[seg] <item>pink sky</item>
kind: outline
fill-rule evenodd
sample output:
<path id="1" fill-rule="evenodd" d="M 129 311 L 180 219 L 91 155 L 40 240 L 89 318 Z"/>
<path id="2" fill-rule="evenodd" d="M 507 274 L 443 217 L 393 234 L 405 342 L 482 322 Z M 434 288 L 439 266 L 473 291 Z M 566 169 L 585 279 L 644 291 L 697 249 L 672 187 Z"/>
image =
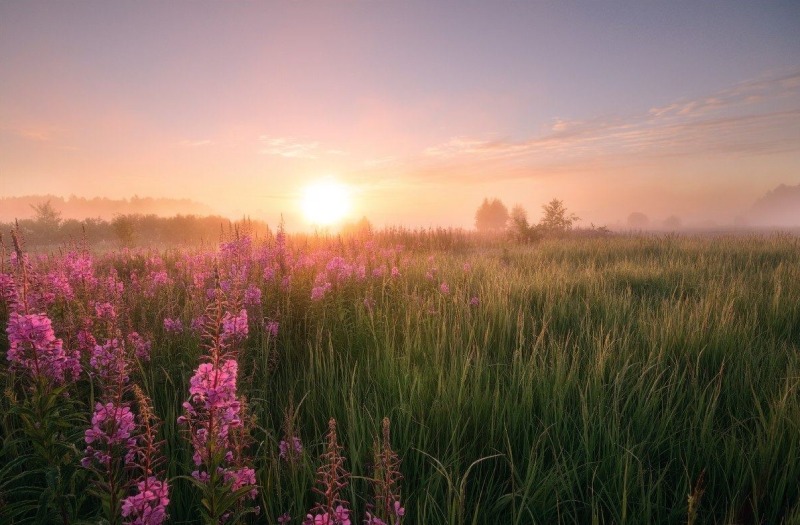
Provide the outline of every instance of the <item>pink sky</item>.
<path id="1" fill-rule="evenodd" d="M 366 214 L 375 224 L 472 226 L 474 212 L 484 197 L 500 197 L 509 207 L 520 203 L 536 220 L 541 204 L 558 196 L 587 223 L 613 224 L 634 211 L 645 211 L 655 223 L 674 213 L 689 221 L 730 222 L 770 188 L 800 181 L 800 9 L 792 2 L 730 2 L 719 6 L 680 1 L 646 6 L 640 4 L 485 2 L 301 2 L 225 3 L 216 2 L 48 3 L 35 1 L 0 3 L 0 195 L 51 194 L 120 197 L 138 195 L 192 198 L 233 217 L 248 214 L 274 223 L 282 212 L 291 229 L 305 228 L 297 201 L 304 185 L 330 175 L 353 187 L 354 219 Z"/>

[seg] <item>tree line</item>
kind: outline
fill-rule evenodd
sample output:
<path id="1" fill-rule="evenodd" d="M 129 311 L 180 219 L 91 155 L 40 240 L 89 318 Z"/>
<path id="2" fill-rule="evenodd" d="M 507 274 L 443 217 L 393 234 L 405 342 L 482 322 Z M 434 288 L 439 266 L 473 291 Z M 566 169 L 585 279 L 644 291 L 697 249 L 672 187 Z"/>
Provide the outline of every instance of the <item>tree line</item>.
<path id="1" fill-rule="evenodd" d="M 218 242 L 220 238 L 234 230 L 246 231 L 252 235 L 269 235 L 269 228 L 265 222 L 245 218 L 238 221 L 233 221 L 221 216 L 176 215 L 171 217 L 161 217 L 154 214 L 120 214 L 109 220 L 97 218 L 78 219 L 63 219 L 61 214 L 50 201 L 32 206 L 34 213 L 33 218 L 22 219 L 11 223 L 0 223 L 0 231 L 8 232 L 16 227 L 29 246 L 36 247 L 55 246 L 71 242 L 118 247 L 128 247 L 159 244 L 172 245 L 193 245 Z"/>

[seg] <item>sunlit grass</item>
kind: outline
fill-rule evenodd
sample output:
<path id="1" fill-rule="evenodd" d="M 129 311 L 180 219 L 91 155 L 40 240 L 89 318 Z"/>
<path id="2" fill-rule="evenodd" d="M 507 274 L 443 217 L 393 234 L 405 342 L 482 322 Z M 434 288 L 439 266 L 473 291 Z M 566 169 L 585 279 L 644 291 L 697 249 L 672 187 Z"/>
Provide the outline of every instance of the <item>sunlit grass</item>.
<path id="1" fill-rule="evenodd" d="M 392 420 L 392 443 L 402 459 L 403 495 L 407 523 L 679 523 L 688 520 L 688 496 L 703 479 L 697 523 L 781 522 L 799 514 L 800 488 L 800 241 L 786 237 L 705 239 L 632 237 L 607 239 L 561 239 L 524 247 L 405 252 L 396 256 L 400 276 L 390 278 L 390 261 L 382 278 L 338 282 L 319 302 L 310 299 L 316 268 L 296 268 L 290 289 L 282 288 L 278 277 L 261 282 L 257 265 L 251 278 L 263 286 L 263 314 L 282 323 L 276 340 L 256 325 L 239 357 L 241 371 L 240 390 L 248 398 L 257 421 L 255 455 L 263 513 L 258 522 L 273 522 L 284 512 L 301 517 L 312 506 L 315 457 L 321 452 L 328 418 L 336 418 L 352 478 L 347 497 L 360 516 L 367 498 L 371 444 L 385 415 Z M 153 360 L 142 368 L 141 383 L 164 422 L 169 477 L 191 471 L 191 452 L 175 424 L 188 391 L 188 380 L 201 352 L 196 336 L 164 334 L 163 317 L 193 311 L 191 288 L 180 284 L 179 252 L 164 256 L 173 284 L 149 298 L 130 296 L 132 317 L 155 332 Z M 309 452 L 301 466 L 290 473 L 277 457 L 283 413 L 290 399 L 300 403 L 297 426 Z M 187 483 L 176 478 L 170 511 L 175 523 L 190 523 L 199 502 Z M 129 271 L 146 259 L 107 259 L 100 263 Z M 14 422 L 6 417 L 0 430 L 9 436 Z M 10 386 L 11 375 L 2 373 L 3 386 Z M 440 283 L 446 282 L 451 292 L 442 294 Z"/>

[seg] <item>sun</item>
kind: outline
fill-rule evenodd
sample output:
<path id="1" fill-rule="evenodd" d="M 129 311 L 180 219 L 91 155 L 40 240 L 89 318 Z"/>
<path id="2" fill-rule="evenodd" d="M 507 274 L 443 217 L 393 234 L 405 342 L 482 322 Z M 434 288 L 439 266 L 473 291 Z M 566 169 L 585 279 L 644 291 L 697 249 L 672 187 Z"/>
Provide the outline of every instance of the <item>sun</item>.
<path id="1" fill-rule="evenodd" d="M 311 183 L 305 187 L 302 195 L 301 206 L 305 219 L 310 223 L 317 226 L 329 226 L 337 223 L 347 216 L 351 207 L 351 191 L 348 186 L 332 179 L 325 179 Z"/>

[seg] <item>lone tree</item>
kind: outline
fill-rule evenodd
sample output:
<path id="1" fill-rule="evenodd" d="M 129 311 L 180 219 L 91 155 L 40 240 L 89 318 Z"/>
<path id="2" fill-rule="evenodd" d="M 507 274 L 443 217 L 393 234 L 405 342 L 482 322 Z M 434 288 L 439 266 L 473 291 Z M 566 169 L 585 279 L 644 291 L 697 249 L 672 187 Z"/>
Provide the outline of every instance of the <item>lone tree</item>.
<path id="1" fill-rule="evenodd" d="M 478 231 L 485 232 L 496 232 L 505 229 L 507 223 L 509 218 L 509 212 L 505 205 L 498 199 L 489 200 L 485 198 L 483 202 L 476 212 L 475 217 L 475 224 Z"/>
<path id="2" fill-rule="evenodd" d="M 665 219 L 663 224 L 665 228 L 673 231 L 681 229 L 682 223 L 681 219 L 677 215 L 672 215 Z"/>
<path id="3" fill-rule="evenodd" d="M 50 200 L 36 205 L 31 205 L 35 213 L 35 222 L 48 231 L 54 231 L 58 229 L 62 222 L 61 213 L 55 209 Z"/>
<path id="4" fill-rule="evenodd" d="M 515 205 L 512 209 L 510 216 L 510 220 L 509 227 L 511 236 L 518 241 L 528 241 L 532 236 L 533 230 L 529 223 L 527 212 L 521 205 Z"/>
<path id="5" fill-rule="evenodd" d="M 112 219 L 111 226 L 119 242 L 122 247 L 133 247 L 135 232 L 134 217 L 129 215 L 124 215 L 118 214 Z"/>
<path id="6" fill-rule="evenodd" d="M 629 227 L 633 229 L 643 229 L 647 227 L 649 223 L 649 218 L 644 213 L 638 212 L 632 212 L 628 217 L 627 222 Z"/>
<path id="7" fill-rule="evenodd" d="M 555 198 L 548 203 L 542 206 L 543 210 L 543 217 L 538 225 L 544 230 L 553 233 L 563 233 L 571 229 L 574 222 L 581 220 L 575 214 L 568 211 L 561 200 Z"/>

